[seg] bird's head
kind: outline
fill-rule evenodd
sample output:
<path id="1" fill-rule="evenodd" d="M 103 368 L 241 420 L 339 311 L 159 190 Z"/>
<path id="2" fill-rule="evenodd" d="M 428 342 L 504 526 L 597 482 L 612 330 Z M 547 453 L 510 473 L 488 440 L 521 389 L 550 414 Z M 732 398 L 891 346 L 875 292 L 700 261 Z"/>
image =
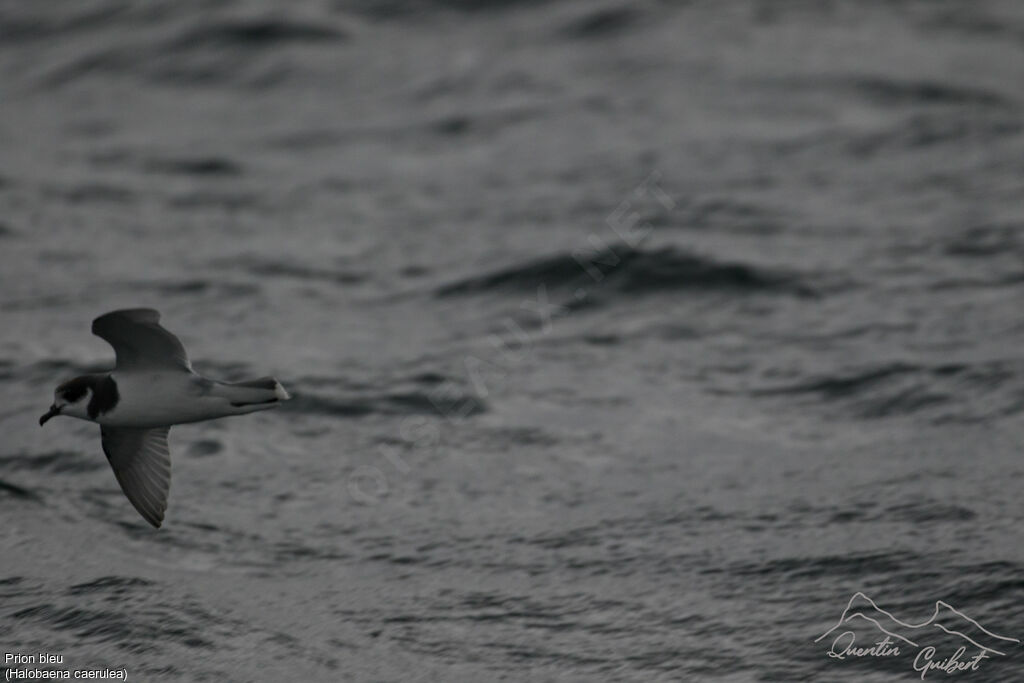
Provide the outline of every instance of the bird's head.
<path id="1" fill-rule="evenodd" d="M 55 416 L 64 415 L 87 419 L 87 405 L 94 389 L 94 380 L 92 376 L 80 376 L 62 383 L 55 389 L 53 403 L 45 414 L 41 416 L 39 422 L 41 426 Z"/>

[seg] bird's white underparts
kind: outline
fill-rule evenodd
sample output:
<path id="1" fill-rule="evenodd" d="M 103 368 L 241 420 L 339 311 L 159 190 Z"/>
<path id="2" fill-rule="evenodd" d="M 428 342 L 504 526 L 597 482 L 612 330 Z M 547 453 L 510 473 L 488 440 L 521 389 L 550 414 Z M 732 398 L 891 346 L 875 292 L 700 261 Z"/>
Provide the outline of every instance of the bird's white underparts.
<path id="1" fill-rule="evenodd" d="M 154 309 L 139 308 L 114 311 L 94 319 L 91 331 L 112 345 L 117 356 L 113 372 L 80 376 L 59 384 L 54 393 L 54 402 L 40 420 L 40 425 L 59 415 L 74 417 L 100 424 L 103 449 L 122 489 L 136 510 L 155 528 L 162 524 L 168 501 L 171 468 L 167 437 L 170 426 L 260 411 L 275 407 L 290 397 L 278 381 L 270 376 L 242 382 L 220 382 L 194 373 L 184 348 L 178 338 L 159 324 L 160 314 Z"/>

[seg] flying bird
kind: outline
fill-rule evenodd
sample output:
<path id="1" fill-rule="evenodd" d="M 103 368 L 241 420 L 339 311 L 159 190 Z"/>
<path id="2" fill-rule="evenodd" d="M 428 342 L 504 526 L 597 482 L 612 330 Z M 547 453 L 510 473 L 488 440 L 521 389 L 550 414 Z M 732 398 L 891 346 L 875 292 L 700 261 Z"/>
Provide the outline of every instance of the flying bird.
<path id="1" fill-rule="evenodd" d="M 139 308 L 113 311 L 97 318 L 92 323 L 92 333 L 107 341 L 114 349 L 116 356 L 115 369 L 108 373 L 83 375 L 59 384 L 54 393 L 54 402 L 39 421 L 41 427 L 54 416 L 65 415 L 100 424 L 102 448 L 125 495 L 138 512 L 153 526 L 159 528 L 163 521 L 169 493 L 171 469 L 167 437 L 171 426 L 270 409 L 291 397 L 273 376 L 232 383 L 212 380 L 196 374 L 179 339 L 159 324 L 160 314 L 154 309 Z"/>

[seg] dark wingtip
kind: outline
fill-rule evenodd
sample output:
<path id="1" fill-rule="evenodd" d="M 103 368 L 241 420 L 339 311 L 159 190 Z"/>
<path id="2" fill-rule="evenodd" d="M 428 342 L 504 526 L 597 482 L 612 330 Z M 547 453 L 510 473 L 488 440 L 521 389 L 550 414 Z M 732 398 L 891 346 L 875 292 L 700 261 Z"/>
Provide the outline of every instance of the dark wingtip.
<path id="1" fill-rule="evenodd" d="M 152 526 L 158 530 L 161 526 L 163 521 L 163 517 L 157 517 L 151 514 L 144 514 L 140 511 L 139 511 L 144 520 Z"/>

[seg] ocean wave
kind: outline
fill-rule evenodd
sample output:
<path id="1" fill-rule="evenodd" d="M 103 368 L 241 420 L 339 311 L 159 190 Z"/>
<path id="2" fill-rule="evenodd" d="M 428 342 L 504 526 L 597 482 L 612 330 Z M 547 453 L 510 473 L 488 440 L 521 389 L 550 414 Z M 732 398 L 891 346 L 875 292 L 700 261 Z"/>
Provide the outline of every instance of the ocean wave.
<path id="1" fill-rule="evenodd" d="M 188 448 L 187 453 L 192 457 L 207 457 L 219 454 L 223 449 L 223 445 L 220 441 L 213 439 L 202 439 L 191 443 Z"/>
<path id="2" fill-rule="evenodd" d="M 208 156 L 209 157 L 151 158 L 143 162 L 143 167 L 149 172 L 174 175 L 187 175 L 207 177 L 217 177 L 238 176 L 242 174 L 242 168 L 239 163 L 222 157 Z"/>
<path id="3" fill-rule="evenodd" d="M 1015 98 L 993 89 L 957 82 L 953 79 L 945 80 L 921 78 L 903 78 L 870 73 L 833 73 L 808 77 L 770 78 L 760 82 L 770 87 L 776 87 L 791 91 L 812 90 L 816 92 L 829 92 L 834 97 L 857 99 L 879 107 L 892 108 L 925 107 L 969 107 L 973 108 L 1013 110 L 1018 104 Z"/>
<path id="4" fill-rule="evenodd" d="M 22 470 L 51 472 L 55 473 L 64 472 L 88 472 L 107 468 L 106 463 L 100 459 L 84 456 L 78 452 L 58 450 L 44 453 L 22 453 L 0 456 L 0 471 L 15 471 Z"/>
<path id="5" fill-rule="evenodd" d="M 928 288 L 933 291 L 964 289 L 995 289 L 1009 287 L 1016 287 L 1024 284 L 1024 271 L 1005 274 L 996 274 L 984 277 L 972 277 L 938 280 L 929 284 Z"/>
<path id="6" fill-rule="evenodd" d="M 957 605 L 965 604 L 1008 603 L 1007 608 L 1016 608 L 1018 597 L 1024 589 L 1024 565 L 1011 561 L 989 561 L 969 564 L 952 567 L 963 579 L 955 583 L 945 595 L 945 599 Z"/>
<path id="7" fill-rule="evenodd" d="M 305 128 L 293 131 L 273 133 L 265 137 L 265 144 L 270 147 L 285 149 L 298 152 L 338 146 L 354 140 L 365 141 L 372 139 L 394 143 L 402 140 L 417 141 L 422 140 L 423 136 L 458 137 L 466 135 L 491 136 L 508 127 L 538 118 L 548 111 L 545 107 L 533 105 L 518 106 L 468 107 L 447 113 L 391 118 L 369 124 L 350 125 L 340 128 Z M 326 185 L 348 189 L 346 182 L 326 181 Z"/>
<path id="8" fill-rule="evenodd" d="M 282 44 L 336 42 L 348 37 L 347 31 L 322 19 L 317 22 L 301 22 L 280 17 L 261 17 L 245 19 L 222 19 L 200 23 L 186 29 L 164 46 L 173 51 L 218 48 L 232 48 L 261 49 Z"/>
<path id="9" fill-rule="evenodd" d="M 350 285 L 362 283 L 368 278 L 362 273 L 339 269 L 318 268 L 282 259 L 265 258 L 253 255 L 242 255 L 236 257 L 215 260 L 210 265 L 220 268 L 229 268 L 240 269 L 259 278 L 273 277 L 288 278 L 303 280 L 332 282 L 341 285 Z"/>
<path id="10" fill-rule="evenodd" d="M 246 297 L 258 294 L 261 290 L 260 285 L 252 282 L 226 282 L 194 278 L 196 279 L 152 281 L 144 280 L 127 283 L 133 290 L 154 292 L 166 296 L 194 296 L 200 294 L 211 294 L 225 298 Z"/>
<path id="11" fill-rule="evenodd" d="M 136 587 L 142 587 L 154 585 L 152 581 L 136 577 L 110 576 L 103 576 L 95 580 L 73 585 L 66 590 L 69 595 L 84 595 L 98 592 L 111 593 L 125 593 Z"/>
<path id="12" fill-rule="evenodd" d="M 869 159 L 901 155 L 909 151 L 918 151 L 942 146 L 991 145 L 1018 136 L 1024 128 L 1020 121 L 1019 111 L 1011 108 L 983 108 L 979 111 L 966 104 L 962 109 L 953 107 L 924 109 L 891 120 L 871 129 L 834 128 L 820 132 L 798 135 L 792 138 L 763 143 L 772 154 L 787 158 L 812 152 L 817 155 L 838 155 L 846 159 Z M 925 174 L 924 178 L 916 177 L 922 187 L 939 183 L 939 178 Z"/>
<path id="13" fill-rule="evenodd" d="M 642 292 L 679 289 L 720 290 L 736 293 L 784 293 L 803 296 L 815 296 L 816 290 L 797 274 L 777 269 L 737 262 L 723 262 L 710 258 L 677 252 L 671 248 L 650 252 L 638 252 L 636 257 L 628 261 L 620 286 L 624 292 Z"/>
<path id="14" fill-rule="evenodd" d="M 521 6 L 536 6 L 550 3 L 554 0 L 335 0 L 335 7 L 340 10 L 379 20 L 410 18 L 420 14 L 449 10 L 471 13 L 503 10 Z"/>
<path id="15" fill-rule="evenodd" d="M 0 6 L 0 43 L 11 44 L 41 40 L 50 40 L 76 33 L 106 27 L 113 21 L 127 14 L 123 3 L 102 3 L 98 6 L 89 6 L 89 3 L 72 3 L 62 6 L 60 11 L 51 11 L 55 8 L 45 8 L 34 3 L 11 3 Z"/>
<path id="16" fill-rule="evenodd" d="M 53 88 L 98 75 L 134 77 L 143 81 L 168 85 L 234 85 L 250 88 L 266 88 L 302 71 L 304 62 L 281 58 L 277 53 L 280 48 L 312 47 L 342 43 L 348 39 L 348 32 L 327 16 L 316 22 L 295 21 L 284 17 L 263 17 L 247 18 L 214 17 L 176 30 L 168 38 L 166 30 L 128 23 L 116 41 L 107 34 L 99 35 L 93 45 L 74 55 L 61 54 L 59 62 L 49 65 L 37 78 L 42 88 Z"/>
<path id="17" fill-rule="evenodd" d="M 673 213 L 673 220 L 667 224 L 659 224 L 655 217 L 647 218 L 648 223 L 660 227 L 681 227 L 689 229 L 711 230 L 741 234 L 758 235 L 776 235 L 786 231 L 790 222 L 784 214 L 779 210 L 737 200 L 735 198 L 707 197 L 683 204 Z"/>
<path id="18" fill-rule="evenodd" d="M 17 485 L 4 480 L 0 479 L 0 495 L 25 500 L 38 502 L 42 499 L 37 493 L 23 486 Z"/>
<path id="19" fill-rule="evenodd" d="M 126 187 L 98 182 L 90 182 L 64 187 L 54 187 L 46 189 L 46 194 L 68 204 L 92 204 L 99 203 L 121 205 L 135 204 L 139 198 L 134 191 Z"/>
<path id="20" fill-rule="evenodd" d="M 587 39 L 602 38 L 618 34 L 631 27 L 639 21 L 641 14 L 636 7 L 630 5 L 596 7 L 581 16 L 576 17 L 562 25 L 558 31 L 559 35 L 574 39 Z"/>
<path id="21" fill-rule="evenodd" d="M 991 107 L 1013 107 L 1013 101 L 992 90 L 940 81 L 918 80 L 902 80 L 879 76 L 860 76 L 847 79 L 834 79 L 824 87 L 847 89 L 876 104 L 887 106 L 922 105 L 961 105 Z"/>
<path id="22" fill-rule="evenodd" d="M 143 652 L 170 644 L 178 644 L 189 648 L 210 649 L 214 645 L 207 637 L 210 627 L 221 621 L 195 605 L 180 604 L 174 605 L 153 604 L 145 594 L 153 591 L 151 582 L 143 580 L 120 579 L 108 580 L 76 585 L 69 589 L 72 605 L 63 605 L 58 602 L 47 602 L 29 606 L 10 613 L 8 618 L 24 627 L 29 624 L 61 632 L 72 632 L 77 640 L 98 643 L 111 643 L 124 650 Z M 82 602 L 80 592 L 75 592 L 75 587 L 87 586 L 95 598 L 106 598 L 122 607 L 111 609 L 104 607 L 102 601 Z M 126 602 L 135 603 L 140 609 L 122 609 Z"/>
<path id="23" fill-rule="evenodd" d="M 947 144 L 968 142 L 975 144 L 994 141 L 1018 135 L 1024 128 L 1020 122 L 1017 114 L 1005 114 L 994 116 L 985 116 L 970 111 L 962 113 L 923 113 L 912 116 L 884 130 L 847 136 L 840 142 L 849 153 L 859 157 L 871 157 L 881 154 L 888 155 L 900 150 L 915 149 Z"/>
<path id="24" fill-rule="evenodd" d="M 958 522 L 974 520 L 978 515 L 972 510 L 962 506 L 934 500 L 923 499 L 887 507 L 878 517 L 879 520 L 886 520 L 907 522 L 918 525 L 936 522 Z"/>
<path id="25" fill-rule="evenodd" d="M 979 259 L 1008 254 L 1024 255 L 1024 222 L 1008 222 L 974 226 L 965 230 L 946 242 L 944 252 L 952 257 Z"/>
<path id="26" fill-rule="evenodd" d="M 920 372 L 922 368 L 911 364 L 898 362 L 858 369 L 842 374 L 826 375 L 794 384 L 772 388 L 757 389 L 754 393 L 758 395 L 770 395 L 812 393 L 827 399 L 837 399 L 849 396 L 895 376 Z"/>
<path id="27" fill-rule="evenodd" d="M 841 555 L 830 555 L 818 557 L 798 557 L 777 559 L 760 562 L 736 562 L 725 566 L 701 570 L 702 574 L 728 574 L 746 579 L 753 579 L 779 585 L 792 581 L 830 577 L 830 581 L 845 577 L 860 578 L 872 575 L 897 573 L 907 567 L 919 566 L 921 557 L 913 553 L 898 550 L 889 552 L 850 553 Z"/>
<path id="28" fill-rule="evenodd" d="M 453 379 L 437 373 L 420 371 L 409 377 L 393 377 L 364 382 L 354 381 L 350 378 L 317 376 L 296 378 L 289 386 L 293 399 L 281 405 L 282 410 L 308 414 L 344 417 L 359 417 L 372 414 L 397 415 L 415 414 L 460 417 L 475 416 L 489 411 L 488 404 L 460 379 Z"/>
<path id="29" fill-rule="evenodd" d="M 1019 413 L 1024 406 L 1017 380 L 1024 375 L 1024 366 L 1019 361 L 993 360 L 973 363 L 948 363 L 929 366 L 902 362 L 881 363 L 827 373 L 788 385 L 753 389 L 750 393 L 754 397 L 813 396 L 815 405 L 821 405 L 822 401 L 841 405 L 855 417 L 863 419 L 877 419 L 918 414 L 925 414 L 937 422 L 956 421 L 972 422 Z"/>
<path id="30" fill-rule="evenodd" d="M 435 291 L 441 297 L 493 292 L 512 294 L 533 294 L 541 284 L 549 289 L 600 286 L 602 293 L 612 289 L 620 294 L 635 295 L 674 290 L 719 291 L 734 293 L 782 293 L 799 296 L 813 297 L 819 293 L 806 277 L 788 271 L 738 262 L 725 262 L 668 247 L 654 250 L 607 251 L 599 255 L 562 254 L 534 259 L 490 273 L 469 277 L 444 285 Z"/>
<path id="31" fill-rule="evenodd" d="M 412 415 L 417 414 L 466 417 L 482 414 L 488 410 L 487 402 L 475 395 L 466 391 L 446 392 L 443 396 L 427 391 L 408 391 L 361 397 L 341 397 L 295 390 L 292 399 L 282 405 L 282 411 L 336 417 L 360 417 L 373 414 L 396 415 Z"/>
<path id="32" fill-rule="evenodd" d="M 254 192 L 240 191 L 221 191 L 202 189 L 175 195 L 167 200 L 167 207 L 179 210 L 195 210 L 216 209 L 234 212 L 244 210 L 255 212 L 267 209 L 266 196 Z"/>

